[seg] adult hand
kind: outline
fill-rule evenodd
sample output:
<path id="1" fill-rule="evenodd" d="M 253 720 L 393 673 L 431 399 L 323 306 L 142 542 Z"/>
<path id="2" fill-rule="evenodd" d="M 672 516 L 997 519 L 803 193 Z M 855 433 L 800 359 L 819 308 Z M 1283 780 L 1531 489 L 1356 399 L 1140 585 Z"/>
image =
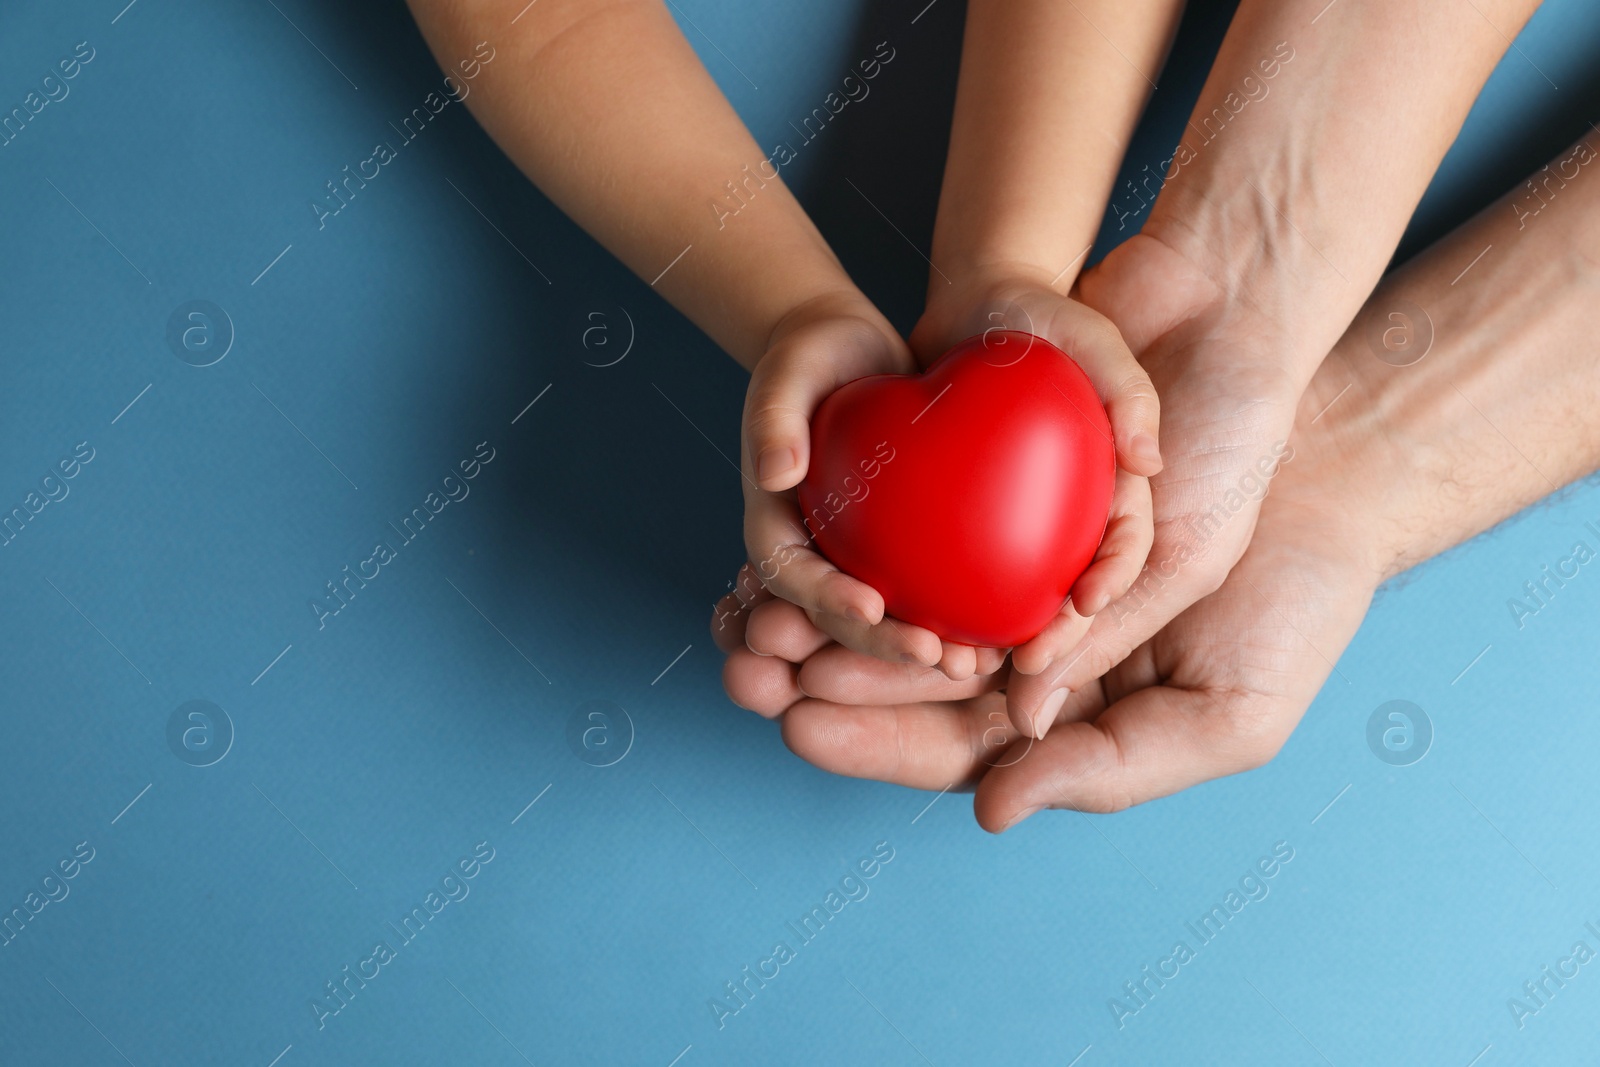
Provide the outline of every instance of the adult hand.
<path id="1" fill-rule="evenodd" d="M 1074 692 L 1057 717 L 1059 725 L 1040 741 L 1019 733 L 1002 712 L 1000 687 L 1008 682 L 1005 673 L 958 683 L 918 667 L 875 663 L 827 641 L 800 616 L 773 603 L 752 611 L 748 630 L 775 655 L 763 660 L 730 661 L 725 678 L 736 700 L 770 715 L 782 710 L 784 740 L 797 754 L 827 771 L 935 790 L 976 784 L 975 815 L 984 828 L 999 832 L 1046 805 L 1110 812 L 1208 779 L 1258 766 L 1277 753 L 1357 629 L 1391 555 L 1389 524 L 1371 520 L 1367 445 L 1343 441 L 1331 427 L 1299 448 L 1262 512 L 1255 540 L 1220 588 L 1181 615 L 1106 674 Z M 771 666 L 803 656 L 787 687 Z M 1330 390 L 1315 385 L 1307 404 L 1322 400 Z"/>
<path id="2" fill-rule="evenodd" d="M 1301 394 L 1300 384 L 1277 356 L 1292 325 L 1272 322 L 1246 302 L 1229 302 L 1201 268 L 1155 238 L 1138 234 L 1080 279 L 1083 300 L 1115 322 L 1151 376 L 1163 403 L 1165 468 L 1152 479 L 1154 543 L 1143 573 L 1117 591 L 1121 596 L 1093 619 L 1053 626 L 1013 652 L 1014 676 L 1007 695 L 1011 718 L 1031 736 L 1043 736 L 1071 693 L 1099 678 L 1188 606 L 1218 589 L 1249 543 L 1267 486 L 1287 454 L 1287 440 Z"/>
<path id="3" fill-rule="evenodd" d="M 1387 279 L 1311 382 L 1297 414 L 1292 456 L 1263 506 L 1255 539 L 1219 589 L 1182 614 L 1102 678 L 1072 694 L 1061 713 L 1062 726 L 1041 742 L 1009 737 L 996 719 L 999 677 L 958 683 L 904 667 L 896 671 L 831 644 L 781 607 L 757 606 L 749 626 L 769 648 L 806 658 L 790 677 L 791 688 L 750 689 L 754 674 L 729 669 L 729 692 L 770 714 L 786 709 L 783 736 L 796 752 L 824 769 L 932 789 L 977 782 L 976 814 L 984 827 L 1002 830 L 1044 805 L 1110 811 L 1263 762 L 1276 752 L 1331 671 L 1355 630 L 1377 583 L 1465 539 L 1600 464 L 1600 369 L 1593 354 L 1591 308 L 1600 288 L 1592 252 L 1600 226 L 1600 186 L 1580 186 L 1532 226 L 1515 193 Z M 1369 351 L 1368 336 L 1382 333 L 1395 307 L 1424 306 L 1433 327 L 1431 346 L 1392 362 Z M 1570 168 L 1596 158 L 1596 150 L 1582 141 L 1557 162 Z M 1558 399 L 1524 384 L 1540 379 L 1564 382 Z M 1460 285 L 1462 263 L 1476 263 L 1471 279 Z"/>
<path id="4" fill-rule="evenodd" d="M 1083 300 L 1114 321 L 1150 372 L 1163 401 L 1168 468 L 1153 482 L 1156 534 L 1151 564 L 1125 600 L 1100 614 L 1081 644 L 1047 641 L 1019 650 L 1012 662 L 1023 678 L 1008 693 L 1013 718 L 1046 726 L 1069 699 L 1201 596 L 1218 588 L 1250 538 L 1265 478 L 1273 475 L 1300 393 L 1363 306 L 1389 261 L 1407 221 L 1484 80 L 1537 0 L 1504 0 L 1494 11 L 1495 25 L 1460 18 L 1424 0 L 1406 0 L 1346 9 L 1342 18 L 1308 19 L 1306 7 L 1272 0 L 1242 0 L 1174 155 L 1154 167 L 1156 201 L 1141 231 L 1080 280 Z M 1347 102 L 1331 122 L 1330 101 Z"/>

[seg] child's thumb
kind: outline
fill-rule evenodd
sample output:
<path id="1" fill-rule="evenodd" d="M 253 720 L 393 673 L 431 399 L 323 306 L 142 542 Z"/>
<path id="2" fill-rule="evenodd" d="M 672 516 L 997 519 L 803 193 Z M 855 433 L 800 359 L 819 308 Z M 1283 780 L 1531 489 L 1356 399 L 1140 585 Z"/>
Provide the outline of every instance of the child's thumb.
<path id="1" fill-rule="evenodd" d="M 744 435 L 754 481 L 763 491 L 776 492 L 795 487 L 805 475 L 809 460 L 809 426 L 811 416 L 822 401 L 838 384 L 832 374 L 805 373 L 805 367 L 763 364 L 754 371 L 745 407 Z"/>

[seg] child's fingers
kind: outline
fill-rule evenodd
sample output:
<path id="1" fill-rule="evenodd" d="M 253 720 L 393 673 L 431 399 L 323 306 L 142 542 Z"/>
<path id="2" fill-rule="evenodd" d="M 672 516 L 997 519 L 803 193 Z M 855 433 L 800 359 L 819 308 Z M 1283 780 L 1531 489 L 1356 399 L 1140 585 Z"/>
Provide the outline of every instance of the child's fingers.
<path id="1" fill-rule="evenodd" d="M 730 593 L 719 599 L 713 608 L 710 630 L 716 647 L 726 655 L 743 646 L 748 619 L 748 612 L 734 594 Z"/>
<path id="2" fill-rule="evenodd" d="M 957 699 L 1000 686 L 1001 680 L 993 678 L 1004 661 L 1004 651 L 943 642 L 937 670 L 930 669 L 919 660 L 908 663 L 893 655 L 892 662 L 837 644 L 796 605 L 781 599 L 770 599 L 740 616 L 745 647 L 759 655 L 780 657 L 796 664 L 821 663 L 802 677 L 814 680 L 830 675 L 835 668 L 852 667 L 845 686 L 830 684 L 824 690 L 807 693 L 844 703 L 887 703 L 916 699 Z M 858 678 L 903 680 L 923 674 L 945 684 L 973 679 L 991 683 L 980 687 L 963 687 L 940 693 L 925 686 L 897 696 L 886 690 L 852 698 L 848 695 Z M 896 635 L 908 635 L 914 630 L 901 623 Z M 884 668 L 880 673 L 870 668 Z"/>
<path id="3" fill-rule="evenodd" d="M 797 681 L 796 665 L 777 657 L 765 657 L 739 647 L 730 653 L 723 666 L 723 685 L 731 700 L 740 706 L 769 718 L 778 716 L 803 697 Z"/>
<path id="4" fill-rule="evenodd" d="M 931 666 L 939 664 L 944 652 L 939 638 L 928 630 L 885 617 L 884 599 L 871 587 L 843 573 L 808 544 L 798 510 L 791 499 L 746 487 L 745 537 L 757 574 L 769 591 L 805 610 L 814 625 L 837 641 L 860 652 L 897 662 L 905 658 Z"/>
<path id="5" fill-rule="evenodd" d="M 1014 673 L 1028 677 L 1038 675 L 1057 662 L 1062 654 L 1075 648 L 1087 632 L 1092 622 L 1092 617 L 1079 613 L 1074 602 L 1070 598 L 1058 614 L 1038 635 L 1012 650 L 1011 659 Z"/>
<path id="6" fill-rule="evenodd" d="M 1107 394 L 1102 387 L 1102 396 L 1113 428 L 1119 468 L 1148 478 L 1160 472 L 1164 464 L 1159 447 L 1159 403 L 1151 380 L 1143 369 L 1134 363 L 1131 370 Z"/>
<path id="7" fill-rule="evenodd" d="M 998 672 L 1005 663 L 1009 653 L 1008 649 L 981 647 L 975 647 L 975 654 L 976 662 L 975 673 L 982 676 L 987 676 Z"/>
<path id="8" fill-rule="evenodd" d="M 964 681 L 977 675 L 977 650 L 966 645 L 942 641 L 922 629 L 887 617 L 879 626 L 862 628 L 845 623 L 830 623 L 827 630 L 815 624 L 805 611 L 788 601 L 779 599 L 761 604 L 749 613 L 745 634 L 746 647 L 760 655 L 775 655 L 795 663 L 807 662 L 825 646 L 840 640 L 839 650 L 863 661 L 916 671 L 928 671 L 927 657 L 938 649 L 935 674 L 945 680 Z M 998 668 L 997 664 L 984 673 L 991 676 Z M 840 695 L 828 698 L 844 701 Z M 956 699 L 953 695 L 936 699 Z M 886 700 L 858 701 L 880 703 Z M 836 638 L 828 630 L 837 631 Z"/>
<path id="9" fill-rule="evenodd" d="M 1091 616 L 1101 611 L 1129 588 L 1144 566 L 1154 539 L 1151 488 L 1147 478 L 1119 469 L 1107 529 L 1095 559 L 1075 583 L 1071 592 L 1072 601 L 1082 615 Z"/>
<path id="10" fill-rule="evenodd" d="M 801 608 L 785 600 L 773 599 L 758 606 L 750 611 L 745 631 L 745 645 L 751 651 L 763 656 L 776 656 L 796 664 L 802 663 L 825 646 L 831 643 L 829 636 L 813 624 Z"/>
<path id="11" fill-rule="evenodd" d="M 772 353 L 755 366 L 746 400 L 743 431 L 750 458 L 751 475 L 761 489 L 772 492 L 793 488 L 804 476 L 809 460 L 809 420 L 817 405 L 839 384 L 826 365 L 826 353 Z"/>
<path id="12" fill-rule="evenodd" d="M 927 629 L 886 616 L 879 623 L 871 625 L 833 615 L 811 613 L 810 617 L 816 626 L 846 648 L 892 663 L 908 663 L 931 667 L 939 666 L 944 657 L 944 646 L 940 638 Z"/>
<path id="13" fill-rule="evenodd" d="M 783 338 L 759 361 L 752 374 L 743 416 L 744 442 L 749 474 L 763 491 L 776 492 L 793 488 L 803 479 L 810 460 L 809 422 L 816 409 L 829 394 L 850 380 L 877 372 L 910 369 L 910 357 L 902 343 L 862 317 L 845 315 L 831 318 Z"/>
<path id="14" fill-rule="evenodd" d="M 791 497 L 762 492 L 746 484 L 745 542 L 758 579 L 771 592 L 807 610 L 871 625 L 882 620 L 884 612 L 883 598 L 867 584 L 847 576 L 812 548 L 799 513 Z"/>
<path id="15" fill-rule="evenodd" d="M 938 668 L 945 676 L 954 681 L 963 681 L 972 677 L 976 672 L 976 650 L 971 646 L 942 640 L 942 653 Z"/>
<path id="16" fill-rule="evenodd" d="M 754 565 L 747 561 L 740 567 L 733 585 L 731 594 L 747 609 L 773 598 L 773 594 L 763 584 Z"/>
<path id="17" fill-rule="evenodd" d="M 760 582 L 752 565 L 747 562 L 741 566 L 731 591 L 720 598 L 713 607 L 711 630 L 715 645 L 725 654 L 744 646 L 745 635 L 750 609 L 763 602 L 772 600 L 773 596 Z"/>
<path id="18" fill-rule="evenodd" d="M 1045 338 L 1068 353 L 1090 378 L 1110 418 L 1119 467 L 1147 477 L 1156 473 L 1163 467 L 1158 444 L 1160 405 L 1153 383 L 1111 321 L 1075 301 L 1058 299 L 1047 319 Z"/>
<path id="19" fill-rule="evenodd" d="M 981 333 L 1001 366 L 1028 354 L 1026 349 L 1016 353 L 1000 330 L 1015 330 L 1041 337 L 1068 354 L 1088 375 L 1109 415 L 1119 467 L 1137 474 L 1152 476 L 1163 467 L 1159 447 L 1159 400 L 1150 379 L 1111 320 L 1079 302 L 1042 285 L 1024 281 L 1004 284 L 983 294 L 976 301 L 936 313 L 930 308 L 912 335 L 913 346 L 924 362 L 963 338 Z"/>

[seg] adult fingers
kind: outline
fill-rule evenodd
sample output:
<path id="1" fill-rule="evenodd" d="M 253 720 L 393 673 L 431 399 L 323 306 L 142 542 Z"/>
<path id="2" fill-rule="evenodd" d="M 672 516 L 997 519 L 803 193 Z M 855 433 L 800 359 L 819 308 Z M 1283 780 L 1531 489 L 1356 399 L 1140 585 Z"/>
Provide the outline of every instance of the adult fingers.
<path id="1" fill-rule="evenodd" d="M 799 687 L 806 695 L 838 704 L 853 705 L 886 705 L 966 699 L 997 690 L 1005 684 L 1005 674 L 976 675 L 955 682 L 941 671 L 912 663 L 888 663 L 853 651 L 837 644 L 832 644 L 815 653 L 800 666 Z"/>
<path id="2" fill-rule="evenodd" d="M 1076 649 L 1090 629 L 1093 622 L 1092 617 L 1079 613 L 1074 601 L 1069 600 L 1055 618 L 1036 636 L 1012 651 L 1013 674 L 1022 676 L 1017 682 L 1045 671 L 1057 663 L 1061 656 Z M 1018 721 L 1019 729 L 1028 732 L 1026 723 Z M 1030 705 L 1026 709 L 1031 717 L 1034 707 Z"/>
<path id="3" fill-rule="evenodd" d="M 879 780 L 927 790 L 941 790 L 973 780 L 1004 755 L 1016 736 L 1005 715 L 1002 697 L 993 693 L 957 703 L 917 703 L 889 706 L 842 705 L 820 700 L 803 700 L 793 706 L 783 720 L 783 738 L 792 751 L 815 766 L 836 774 Z"/>
<path id="4" fill-rule="evenodd" d="M 1154 557 L 1147 562 L 1132 588 L 1092 617 L 1074 645 L 1067 634 L 1024 655 L 1022 648 L 1013 653 L 1013 682 L 1008 688 L 1008 701 L 1014 721 L 1035 721 L 1046 702 L 1059 703 L 1061 690 L 1076 690 L 1103 676 L 1188 607 L 1218 588 L 1228 572 L 1217 566 L 1187 566 L 1163 552 L 1158 529 Z"/>
<path id="5" fill-rule="evenodd" d="M 1064 723 L 1032 747 L 1026 758 L 990 771 L 980 784 L 974 808 L 979 822 L 987 830 L 999 833 L 1047 806 L 1102 813 L 1116 812 L 1204 781 L 1258 767 L 1275 755 L 1298 720 L 1298 710 L 1280 699 L 1234 690 L 1186 690 L 1157 686 L 1133 692 L 1092 720 Z"/>

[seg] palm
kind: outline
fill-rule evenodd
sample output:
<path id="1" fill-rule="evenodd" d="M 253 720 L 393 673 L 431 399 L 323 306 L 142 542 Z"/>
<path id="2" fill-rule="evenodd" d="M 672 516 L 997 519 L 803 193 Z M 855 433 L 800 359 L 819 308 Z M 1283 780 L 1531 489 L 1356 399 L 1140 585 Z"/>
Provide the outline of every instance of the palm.
<path id="1" fill-rule="evenodd" d="M 956 782 L 977 782 L 977 817 L 988 829 L 1003 829 L 1034 808 L 1048 805 L 1108 812 L 1261 764 L 1276 753 L 1318 691 L 1361 622 L 1375 584 L 1375 570 L 1355 552 L 1360 538 L 1343 535 L 1341 514 L 1328 510 L 1328 473 L 1304 470 L 1274 491 L 1247 552 L 1220 588 L 1178 616 L 1103 677 L 1075 692 L 1043 742 L 997 732 L 999 694 L 977 680 L 961 684 L 930 678 L 909 682 L 836 646 L 815 654 L 801 671 L 807 697 L 788 709 L 784 737 L 800 755 L 827 770 L 937 790 Z M 881 705 L 846 704 L 852 699 Z"/>
<path id="2" fill-rule="evenodd" d="M 1152 479 L 1155 539 L 1146 569 L 1126 596 L 1099 614 L 1080 648 L 1040 674 L 1020 680 L 1013 688 L 1012 705 L 1036 706 L 1048 690 L 1063 686 L 1079 690 L 1106 672 L 1188 606 L 1220 585 L 1249 542 L 1269 477 L 1293 454 L 1285 446 L 1300 395 L 1300 386 L 1276 369 L 1274 328 L 1242 306 L 1232 307 L 1222 323 L 1215 286 L 1187 261 L 1149 237 L 1138 236 L 1118 248 L 1080 282 L 1081 298 L 1114 321 L 1153 379 L 1163 406 L 1162 439 L 1168 465 Z"/>
<path id="3" fill-rule="evenodd" d="M 1043 804 L 1103 811 L 1116 810 L 1208 779 L 1258 766 L 1275 755 L 1323 684 L 1363 618 L 1373 590 L 1370 568 L 1347 551 L 1348 539 L 1331 536 L 1330 518 L 1308 503 L 1276 499 L 1263 512 L 1254 541 L 1221 587 L 1181 614 L 1099 681 L 1071 697 L 1056 728 L 1015 764 L 990 770 L 979 787 L 978 814 L 986 826 L 1005 826 L 1021 811 Z"/>

